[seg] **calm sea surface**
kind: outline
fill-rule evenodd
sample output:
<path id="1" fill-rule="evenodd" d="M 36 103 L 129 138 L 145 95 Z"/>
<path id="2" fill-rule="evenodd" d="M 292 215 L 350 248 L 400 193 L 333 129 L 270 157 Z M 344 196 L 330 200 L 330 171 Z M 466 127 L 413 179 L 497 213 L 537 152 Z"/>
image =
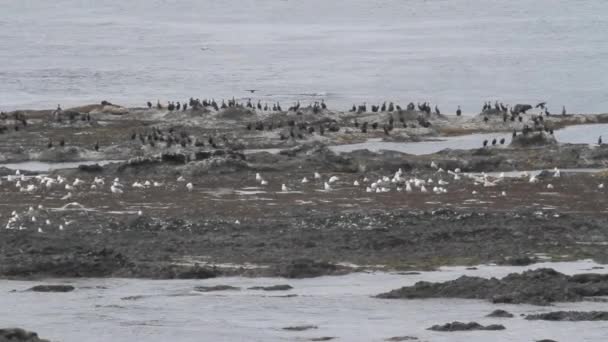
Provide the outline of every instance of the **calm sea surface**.
<path id="1" fill-rule="evenodd" d="M 548 101 L 550 111 L 559 112 L 562 105 L 576 112 L 608 112 L 608 0 L 513 0 L 509 1 L 487 0 L 306 0 L 169 1 L 165 0 L 102 1 L 94 0 L 22 1 L 0 0 L 0 109 L 69 105 L 106 100 L 127 105 L 142 105 L 147 101 L 185 100 L 190 97 L 246 97 L 289 104 L 298 99 L 305 103 L 324 98 L 332 108 L 345 109 L 355 102 L 391 100 L 401 103 L 424 101 L 437 102 L 445 113 L 461 105 L 465 113 L 479 112 L 482 101 L 498 99 L 507 103 Z M 246 89 L 260 89 L 251 95 Z"/>

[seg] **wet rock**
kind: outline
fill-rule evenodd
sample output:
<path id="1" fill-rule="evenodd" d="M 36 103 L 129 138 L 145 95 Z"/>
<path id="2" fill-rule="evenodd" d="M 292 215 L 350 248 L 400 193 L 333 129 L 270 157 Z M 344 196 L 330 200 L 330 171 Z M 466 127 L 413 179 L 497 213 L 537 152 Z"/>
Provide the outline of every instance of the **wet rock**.
<path id="1" fill-rule="evenodd" d="M 285 291 L 293 289 L 293 287 L 289 285 L 285 284 L 284 285 L 280 285 L 266 286 L 267 287 L 261 286 L 256 286 L 248 288 L 250 290 L 254 290 L 273 291 Z"/>
<path id="2" fill-rule="evenodd" d="M 236 291 L 241 289 L 238 287 L 231 286 L 227 285 L 216 285 L 214 286 L 198 286 L 194 288 L 195 291 L 202 292 L 206 292 L 225 291 Z"/>
<path id="3" fill-rule="evenodd" d="M 487 317 L 506 318 L 510 318 L 514 317 L 514 315 L 504 310 L 498 309 L 496 310 L 495 310 L 486 316 Z"/>
<path id="4" fill-rule="evenodd" d="M 553 302 L 567 302 L 583 300 L 585 297 L 604 296 L 608 295 L 608 275 L 594 274 L 583 274 L 568 276 L 551 269 L 544 268 L 520 273 L 513 273 L 499 280 L 495 278 L 488 279 L 477 277 L 463 276 L 455 280 L 442 283 L 418 282 L 414 286 L 406 287 L 378 295 L 379 298 L 402 299 L 429 298 L 453 298 L 486 299 L 495 303 L 528 303 L 538 305 L 547 305 Z"/>
<path id="5" fill-rule="evenodd" d="M 88 165 L 86 164 L 82 164 L 78 166 L 78 169 L 81 171 L 91 173 L 98 173 L 103 171 L 103 167 L 98 164 Z"/>
<path id="6" fill-rule="evenodd" d="M 484 326 L 476 322 L 463 323 L 456 321 L 455 322 L 443 324 L 444 325 L 435 325 L 427 329 L 428 330 L 446 332 L 461 331 L 484 330 L 503 330 L 506 328 L 502 325 L 495 324 Z"/>
<path id="7" fill-rule="evenodd" d="M 63 247 L 60 247 L 55 250 L 48 248 L 40 250 L 36 249 L 32 249 L 28 258 L 22 258 L 6 264 L 0 265 L 0 274 L 6 276 L 19 276 L 42 275 L 52 277 L 105 277 L 114 275 L 131 276 L 131 264 L 125 256 L 110 249 L 92 250 L 94 251 L 85 250 L 65 252 Z M 50 257 L 49 254 L 61 253 Z"/>
<path id="8" fill-rule="evenodd" d="M 276 275 L 287 278 L 307 278 L 344 273 L 344 268 L 337 265 L 325 262 L 319 262 L 308 259 L 298 259 L 277 267 Z"/>
<path id="9" fill-rule="evenodd" d="M 517 256 L 515 257 L 507 257 L 497 262 L 499 265 L 520 266 L 527 266 L 535 263 L 539 261 L 535 258 L 534 258 L 527 256 Z"/>
<path id="10" fill-rule="evenodd" d="M 49 340 L 39 338 L 37 333 L 28 331 L 18 328 L 5 328 L 0 330 L 0 342 L 49 342 Z"/>
<path id="11" fill-rule="evenodd" d="M 256 115 L 252 110 L 242 107 L 229 107 L 221 110 L 217 116 L 220 118 L 238 121 L 245 120 Z"/>
<path id="12" fill-rule="evenodd" d="M 190 158 L 186 155 L 181 153 L 164 153 L 162 154 L 161 155 L 161 161 L 167 163 L 180 164 L 184 164 L 188 162 Z"/>
<path id="13" fill-rule="evenodd" d="M 520 134 L 513 138 L 510 144 L 511 147 L 523 148 L 528 147 L 539 146 L 556 145 L 557 141 L 553 135 L 543 132 L 530 132 L 526 134 Z"/>
<path id="14" fill-rule="evenodd" d="M 552 312 L 537 314 L 527 315 L 524 319 L 531 320 L 536 320 L 559 321 L 608 321 L 608 311 L 592 311 L 588 312 L 574 311 L 556 311 Z"/>
<path id="15" fill-rule="evenodd" d="M 76 289 L 73 286 L 69 285 L 38 285 L 28 289 L 28 291 L 39 292 L 70 292 Z"/>
<path id="16" fill-rule="evenodd" d="M 162 161 L 158 158 L 151 157 L 147 158 L 141 157 L 136 158 L 131 158 L 126 162 L 118 166 L 117 171 L 119 172 L 123 172 L 130 169 L 141 170 L 148 170 L 149 167 L 158 165 Z"/>
<path id="17" fill-rule="evenodd" d="M 393 342 L 397 342 L 408 341 L 418 340 L 418 338 L 413 336 L 397 336 L 393 337 L 385 339 L 385 341 Z"/>
<path id="18" fill-rule="evenodd" d="M 151 268 L 145 269 L 139 268 L 137 273 L 148 273 L 150 278 L 159 279 L 207 279 L 217 277 L 220 273 L 215 269 L 196 266 L 163 265 L 157 268 Z"/>
<path id="19" fill-rule="evenodd" d="M 292 331 L 304 331 L 314 329 L 318 329 L 318 327 L 314 325 L 301 325 L 297 326 L 291 326 L 282 328 L 283 330 Z"/>

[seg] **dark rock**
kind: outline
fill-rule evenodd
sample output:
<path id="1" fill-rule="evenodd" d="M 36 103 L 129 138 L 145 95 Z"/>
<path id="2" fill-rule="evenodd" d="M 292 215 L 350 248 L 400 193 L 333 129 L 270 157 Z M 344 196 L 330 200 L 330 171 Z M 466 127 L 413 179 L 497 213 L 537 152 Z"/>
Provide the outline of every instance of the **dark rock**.
<path id="1" fill-rule="evenodd" d="M 314 325 L 302 325 L 298 326 L 291 326 L 282 328 L 283 330 L 294 331 L 302 331 L 314 329 L 318 329 L 318 327 Z"/>
<path id="2" fill-rule="evenodd" d="M 559 342 L 551 339 L 543 339 L 541 340 L 534 341 L 537 342 Z"/>
<path id="3" fill-rule="evenodd" d="M 40 339 L 36 332 L 31 332 L 18 328 L 5 328 L 0 330 L 0 342 L 50 342 L 45 339 Z"/>
<path id="4" fill-rule="evenodd" d="M 213 153 L 209 151 L 197 151 L 195 154 L 195 160 L 199 161 L 201 160 L 205 160 L 211 158 L 213 155 Z"/>
<path id="5" fill-rule="evenodd" d="M 28 289 L 28 291 L 39 292 L 70 292 L 76 289 L 73 286 L 69 285 L 38 285 Z"/>
<path id="6" fill-rule="evenodd" d="M 379 298 L 387 298 L 391 299 L 444 298 L 486 299 L 496 303 L 528 303 L 538 305 L 547 305 L 553 302 L 561 302 L 582 301 L 585 297 L 604 296 L 608 295 L 608 275 L 592 274 L 583 274 L 568 276 L 551 269 L 544 268 L 520 273 L 513 273 L 499 280 L 495 278 L 488 279 L 477 277 L 463 276 L 455 280 L 442 283 L 419 282 L 412 286 L 402 288 L 378 295 Z"/>
<path id="7" fill-rule="evenodd" d="M 475 322 L 464 323 L 456 321 L 455 322 L 443 324 L 444 325 L 435 325 L 427 329 L 428 330 L 438 331 L 445 332 L 461 331 L 484 330 L 504 330 L 505 328 L 504 326 L 496 324 L 485 326 L 479 324 Z"/>
<path id="8" fill-rule="evenodd" d="M 533 264 L 537 262 L 537 258 L 532 258 L 528 256 L 519 256 L 515 257 L 508 257 L 503 259 L 498 262 L 499 265 L 520 266 L 527 266 Z"/>
<path id="9" fill-rule="evenodd" d="M 343 273 L 343 269 L 337 265 L 325 262 L 319 262 L 308 259 L 299 259 L 291 261 L 287 264 L 278 266 L 276 273 L 279 276 L 287 278 L 306 278 L 337 274 Z"/>
<path id="10" fill-rule="evenodd" d="M 310 341 L 327 341 L 335 339 L 335 337 L 324 336 L 326 337 L 311 338 Z"/>
<path id="11" fill-rule="evenodd" d="M 418 338 L 417 337 L 409 336 L 395 336 L 397 337 L 393 337 L 385 339 L 385 341 L 393 342 L 410 341 L 414 340 L 418 340 Z"/>
<path id="12" fill-rule="evenodd" d="M 0 274 L 7 276 L 27 276 L 32 274 L 56 277 L 106 277 L 118 273 L 121 275 L 129 275 L 130 262 L 121 254 L 117 253 L 110 249 L 105 248 L 95 251 L 77 251 L 54 256 L 50 258 L 43 253 L 38 253 L 25 263 L 12 263 L 0 266 Z M 124 270 L 124 274 L 119 273 Z"/>
<path id="13" fill-rule="evenodd" d="M 514 317 L 514 315 L 504 310 L 498 309 L 496 310 L 486 316 L 487 317 L 510 318 Z"/>
<path id="14" fill-rule="evenodd" d="M 526 147 L 539 146 L 556 145 L 557 141 L 554 136 L 550 134 L 544 132 L 530 132 L 526 134 L 520 134 L 513 138 L 510 144 L 511 147 Z"/>
<path id="15" fill-rule="evenodd" d="M 82 164 L 78 166 L 78 168 L 79 170 L 84 172 L 95 173 L 101 172 L 103 171 L 103 167 L 98 164 L 89 165 L 85 164 Z"/>
<path id="16" fill-rule="evenodd" d="M 240 290 L 240 288 L 227 285 L 217 285 L 213 286 L 200 286 L 194 287 L 195 291 L 204 292 L 225 291 L 233 291 Z"/>
<path id="17" fill-rule="evenodd" d="M 187 163 L 189 159 L 187 155 L 180 153 L 163 153 L 161 156 L 161 160 L 166 163 L 180 164 L 184 164 Z"/>
<path id="18" fill-rule="evenodd" d="M 556 311 L 554 312 L 543 313 L 539 314 L 527 315 L 524 319 L 531 320 L 537 320 L 560 321 L 608 321 L 608 311 L 592 311 L 588 312 L 574 311 Z"/>
<path id="19" fill-rule="evenodd" d="M 197 265 L 193 266 L 186 266 L 168 265 L 170 266 L 164 267 L 153 276 L 154 278 L 171 279 L 206 279 L 213 278 L 219 275 L 219 271 L 209 268 L 201 267 Z"/>
<path id="20" fill-rule="evenodd" d="M 293 289 L 293 287 L 289 285 L 285 284 L 284 285 L 280 285 L 266 286 L 267 287 L 261 286 L 256 286 L 248 288 L 250 290 L 254 290 L 273 291 L 285 291 Z"/>

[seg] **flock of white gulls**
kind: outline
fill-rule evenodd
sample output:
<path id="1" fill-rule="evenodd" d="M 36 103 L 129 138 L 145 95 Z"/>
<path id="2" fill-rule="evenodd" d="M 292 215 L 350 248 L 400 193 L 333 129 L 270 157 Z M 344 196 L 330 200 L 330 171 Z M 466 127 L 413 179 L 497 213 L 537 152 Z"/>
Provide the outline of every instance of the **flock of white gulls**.
<path id="1" fill-rule="evenodd" d="M 438 166 L 434 161 L 430 166 L 434 170 L 435 178 L 422 179 L 415 177 L 405 177 L 403 171 L 400 169 L 390 176 L 383 176 L 374 181 L 366 178 L 354 180 L 353 186 L 357 188 L 365 188 L 366 193 L 384 193 L 392 191 L 412 193 L 413 192 L 425 193 L 444 194 L 448 192 L 447 186 L 453 181 L 458 181 L 465 177 L 473 181 L 475 186 L 492 187 L 497 186 L 501 180 L 505 178 L 505 174 L 501 173 L 498 177 L 493 177 L 483 173 L 479 174 L 463 173 L 458 168 L 446 171 Z M 71 181 L 60 175 L 53 178 L 45 175 L 25 176 L 18 169 L 14 175 L 5 176 L 7 182 L 14 185 L 21 192 L 33 194 L 53 189 L 64 189 L 67 193 L 59 199 L 66 201 L 71 200 L 75 191 L 97 190 L 102 191 L 107 188 L 105 179 L 97 176 L 90 182 L 77 178 Z M 46 211 L 40 204 L 37 211 L 32 207 L 22 214 L 13 211 L 5 227 L 7 229 L 28 229 L 19 223 L 28 220 L 34 223 L 39 222 L 35 212 Z M 341 178 L 333 175 L 325 179 L 319 172 L 314 172 L 312 177 L 316 183 L 322 183 L 322 187 L 319 191 L 327 192 L 336 189 Z M 131 186 L 132 190 L 164 187 L 164 183 L 146 180 L 141 182 L 136 180 Z M 109 183 L 109 190 L 111 194 L 119 196 L 127 191 L 128 187 L 120 182 L 119 177 Z M 193 192 L 194 184 L 188 181 L 182 176 L 178 176 L 177 182 L 183 184 L 184 191 Z M 535 184 L 541 182 L 536 174 L 530 174 L 524 171 L 520 176 L 528 179 L 529 183 Z M 270 184 L 260 173 L 256 173 L 255 180 L 263 188 Z M 48 218 L 39 224 L 38 232 L 44 232 L 43 226 L 51 226 L 52 222 Z M 64 230 L 70 222 L 64 220 L 56 226 L 60 230 Z M 286 193 L 292 191 L 287 184 L 281 184 L 281 192 Z M 561 171 L 556 167 L 553 171 L 553 177 L 558 179 L 561 175 Z M 305 177 L 295 183 L 306 184 L 311 181 Z M 547 183 L 546 189 L 551 190 L 555 188 L 553 184 Z M 71 202 L 65 206 L 82 206 L 76 202 Z M 599 190 L 604 189 L 604 183 L 596 185 Z M 500 196 L 507 196 L 506 192 L 502 191 Z M 477 191 L 473 190 L 471 195 L 477 195 Z M 137 214 L 141 216 L 142 212 L 138 210 Z M 0 178 L 0 185 L 2 185 L 2 178 Z"/>

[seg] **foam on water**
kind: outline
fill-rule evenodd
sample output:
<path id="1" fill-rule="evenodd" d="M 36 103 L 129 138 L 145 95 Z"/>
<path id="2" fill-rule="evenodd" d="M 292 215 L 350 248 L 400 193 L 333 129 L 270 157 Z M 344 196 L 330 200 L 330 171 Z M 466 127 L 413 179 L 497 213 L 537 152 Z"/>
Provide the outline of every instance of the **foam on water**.
<path id="1" fill-rule="evenodd" d="M 279 341 L 326 336 L 334 336 L 346 341 L 380 341 L 388 337 L 409 335 L 433 341 L 532 341 L 547 338 L 562 341 L 605 341 L 608 322 L 561 322 L 527 321 L 518 315 L 559 310 L 605 310 L 605 303 L 590 302 L 572 303 L 559 303 L 549 308 L 527 305 L 495 305 L 486 301 L 447 299 L 409 300 L 380 300 L 371 296 L 423 280 L 435 282 L 451 280 L 463 275 L 490 277 L 503 277 L 510 273 L 541 267 L 550 267 L 567 274 L 584 273 L 599 265 L 589 261 L 542 263 L 524 267 L 481 265 L 474 269 L 463 267 L 442 267 L 439 271 L 408 274 L 373 272 L 307 279 L 255 278 L 234 277 L 199 280 L 86 279 L 68 280 L 48 280 L 43 283 L 71 283 L 78 289 L 70 293 L 54 293 L 19 292 L 40 282 L 14 281 L 0 281 L 0 314 L 4 325 L 22 326 L 38 332 L 46 338 L 64 341 L 131 341 L 135 340 L 158 341 L 198 341 L 202 339 L 216 341 Z M 485 331 L 443 333 L 426 330 L 430 325 L 455 321 L 476 321 L 482 324 L 504 324 L 507 329 L 499 332 Z M 203 293 L 193 291 L 195 286 L 211 286 L 220 284 L 241 287 L 241 291 L 226 291 Z M 248 290 L 251 286 L 266 286 L 289 283 L 294 289 L 280 293 Z M 509 319 L 488 318 L 484 316 L 498 308 L 506 309 L 517 317 Z M 283 327 L 303 324 L 317 325 L 318 329 L 300 332 L 283 331 Z M 591 270 L 596 273 L 608 273 L 608 268 Z M 9 293 L 13 288 L 19 291 Z M 288 298 L 284 295 L 298 295 Z"/>

